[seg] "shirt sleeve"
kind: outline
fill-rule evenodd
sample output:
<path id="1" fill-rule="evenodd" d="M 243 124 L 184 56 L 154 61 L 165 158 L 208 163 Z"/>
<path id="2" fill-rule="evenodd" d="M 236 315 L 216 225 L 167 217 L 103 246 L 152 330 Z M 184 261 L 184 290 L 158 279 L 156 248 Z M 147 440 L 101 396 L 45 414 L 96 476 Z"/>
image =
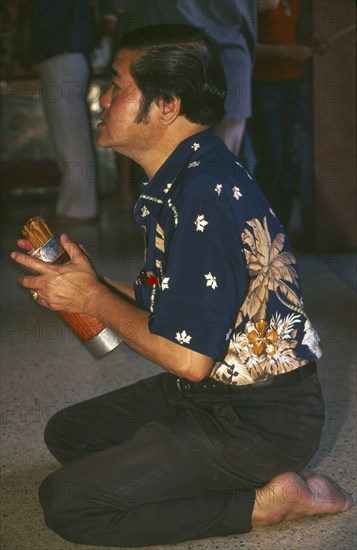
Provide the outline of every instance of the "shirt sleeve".
<path id="1" fill-rule="evenodd" d="M 164 255 L 162 264 L 163 268 L 162 280 L 156 291 L 153 312 L 149 322 L 149 329 L 153 333 L 217 360 L 222 359 L 226 350 L 230 334 L 234 326 L 243 296 L 247 289 L 248 280 L 240 241 L 229 217 L 214 204 L 197 199 L 192 199 L 179 211 L 178 222 L 168 248 Z"/>

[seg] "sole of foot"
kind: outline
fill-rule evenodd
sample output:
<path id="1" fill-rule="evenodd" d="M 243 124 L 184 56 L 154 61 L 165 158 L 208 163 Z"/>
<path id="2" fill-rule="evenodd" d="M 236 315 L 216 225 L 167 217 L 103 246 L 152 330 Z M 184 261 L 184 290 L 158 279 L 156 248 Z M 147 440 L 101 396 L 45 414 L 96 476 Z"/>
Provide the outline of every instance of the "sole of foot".
<path id="1" fill-rule="evenodd" d="M 346 511 L 354 505 L 353 499 L 348 492 L 341 488 L 334 482 L 327 477 L 308 470 L 304 470 L 299 474 L 292 472 L 282 474 L 276 477 L 270 482 L 256 491 L 256 499 L 252 516 L 252 525 L 270 525 L 286 521 L 319 514 L 333 514 Z"/>

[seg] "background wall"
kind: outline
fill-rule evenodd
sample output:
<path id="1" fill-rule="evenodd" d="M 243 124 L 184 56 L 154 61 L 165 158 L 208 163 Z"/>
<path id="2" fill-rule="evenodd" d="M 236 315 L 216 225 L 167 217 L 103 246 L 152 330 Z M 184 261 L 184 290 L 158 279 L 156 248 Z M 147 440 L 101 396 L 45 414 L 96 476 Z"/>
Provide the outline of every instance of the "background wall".
<path id="1" fill-rule="evenodd" d="M 316 248 L 323 253 L 335 252 L 356 249 L 356 110 L 355 106 L 356 90 L 356 59 L 355 52 L 356 34 L 353 30 L 331 42 L 327 55 L 314 57 L 312 72 L 314 141 L 314 157 L 316 236 Z M 312 4 L 313 30 L 314 36 L 329 39 L 335 34 L 356 24 L 356 0 L 314 0 Z"/>

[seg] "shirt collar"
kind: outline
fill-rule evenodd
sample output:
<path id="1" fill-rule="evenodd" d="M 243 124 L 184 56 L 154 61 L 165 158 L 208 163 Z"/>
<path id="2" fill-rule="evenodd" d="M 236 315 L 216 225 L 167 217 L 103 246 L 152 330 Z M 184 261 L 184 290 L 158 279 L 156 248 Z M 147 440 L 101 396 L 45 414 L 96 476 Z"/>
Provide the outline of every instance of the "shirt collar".
<path id="1" fill-rule="evenodd" d="M 172 184 L 183 168 L 191 163 L 198 162 L 194 159 L 199 157 L 206 143 L 213 134 L 211 129 L 209 128 L 191 136 L 182 141 L 161 166 L 149 183 L 147 176 L 145 175 L 140 188 L 141 194 L 147 194 L 153 197 L 160 198 L 164 197 Z"/>

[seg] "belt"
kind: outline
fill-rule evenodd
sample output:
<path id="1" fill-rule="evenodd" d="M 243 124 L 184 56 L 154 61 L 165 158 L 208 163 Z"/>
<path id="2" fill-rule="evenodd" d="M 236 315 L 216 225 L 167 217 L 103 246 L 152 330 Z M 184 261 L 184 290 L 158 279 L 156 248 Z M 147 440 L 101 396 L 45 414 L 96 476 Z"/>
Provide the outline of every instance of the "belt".
<path id="1" fill-rule="evenodd" d="M 316 363 L 311 363 L 289 372 L 273 376 L 269 379 L 251 384 L 239 385 L 225 384 L 210 378 L 206 378 L 199 382 L 192 382 L 184 378 L 178 378 L 176 382 L 179 392 L 184 395 L 215 394 L 231 394 L 240 393 L 253 390 L 260 388 L 274 386 L 283 386 L 290 383 L 299 382 L 317 373 Z"/>

